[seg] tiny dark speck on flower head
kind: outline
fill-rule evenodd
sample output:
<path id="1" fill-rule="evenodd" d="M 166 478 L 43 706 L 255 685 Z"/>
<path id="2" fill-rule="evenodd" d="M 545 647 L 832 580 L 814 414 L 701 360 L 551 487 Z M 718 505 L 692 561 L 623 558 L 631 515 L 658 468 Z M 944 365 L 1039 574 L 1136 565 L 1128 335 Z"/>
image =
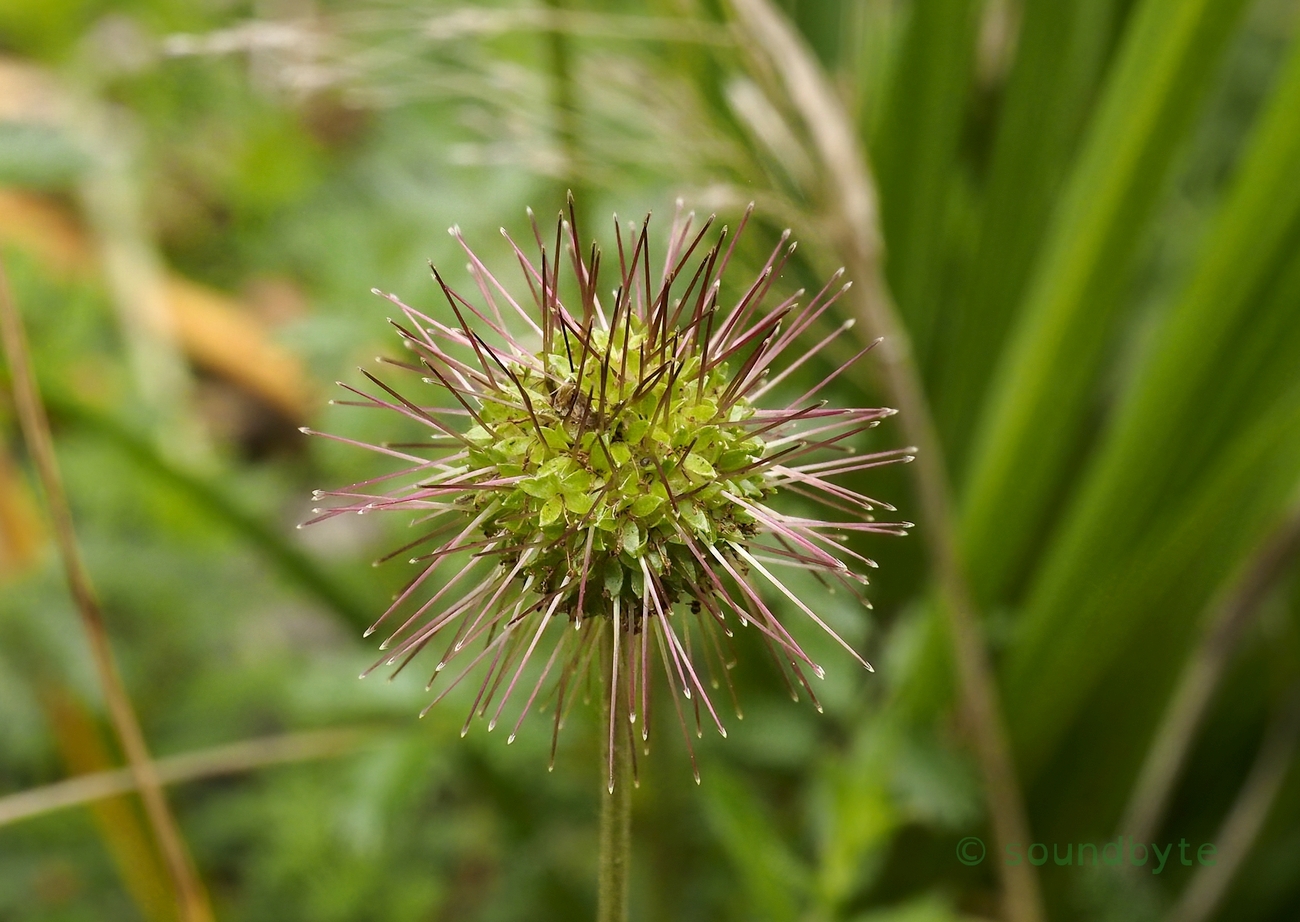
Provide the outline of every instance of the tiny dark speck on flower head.
<path id="1" fill-rule="evenodd" d="M 379 666 L 403 668 L 430 643 L 440 652 L 428 688 L 453 666 L 426 712 L 470 674 L 482 677 L 462 735 L 476 714 L 496 726 L 512 699 L 517 709 L 510 740 L 535 704 L 552 709 L 552 747 L 582 679 L 597 669 L 607 700 L 610 765 L 621 733 L 650 740 L 652 676 L 661 671 L 690 749 L 683 699 L 689 699 L 697 734 L 705 721 L 727 734 L 709 692 L 719 674 L 730 688 L 733 626 L 755 629 L 785 671 L 816 700 L 806 674 L 823 675 L 766 602 L 761 587 L 781 595 L 870 669 L 870 665 L 773 571 L 785 566 L 836 579 L 855 595 L 866 579 L 844 560 L 875 566 L 845 544 L 848 532 L 903 534 L 909 523 L 875 521 L 874 511 L 893 508 L 837 482 L 839 476 L 909 458 L 907 449 L 859 455 L 850 440 L 895 411 L 830 407 L 817 396 L 870 349 L 870 344 L 786 407 L 765 407 L 765 396 L 851 326 L 847 322 L 784 364 L 777 364 L 848 288 L 838 273 L 805 305 L 800 291 L 768 310 L 762 306 L 792 249 L 786 231 L 755 280 L 724 291 L 723 278 L 753 205 L 730 236 L 725 226 L 707 246 L 712 216 L 695 232 L 693 214 L 676 215 L 661 270 L 650 252 L 649 217 L 625 236 L 617 220 L 617 288 L 603 301 L 599 281 L 603 255 L 595 245 L 584 255 L 570 199 L 568 221 L 561 213 L 551 251 L 532 221 L 540 259 L 534 264 L 510 238 L 531 298 L 516 298 L 472 252 L 454 227 L 482 299 L 477 306 L 433 273 L 450 309 L 445 323 L 385 294 L 402 314 L 392 321 L 411 358 L 390 363 L 416 376 L 411 387 L 399 389 L 364 371 L 377 394 L 342 385 L 358 398 L 339 402 L 389 410 L 430 430 L 421 443 L 370 445 L 331 435 L 398 460 L 399 470 L 319 496 L 334 503 L 310 522 L 351 512 L 398 511 L 414 516 L 421 535 L 385 559 L 407 554 L 418 571 L 366 634 L 388 625 Z M 769 501 L 784 490 L 818 502 L 831 518 L 809 518 L 777 512 Z M 568 261 L 573 275 L 569 305 L 561 299 L 561 266 Z"/>

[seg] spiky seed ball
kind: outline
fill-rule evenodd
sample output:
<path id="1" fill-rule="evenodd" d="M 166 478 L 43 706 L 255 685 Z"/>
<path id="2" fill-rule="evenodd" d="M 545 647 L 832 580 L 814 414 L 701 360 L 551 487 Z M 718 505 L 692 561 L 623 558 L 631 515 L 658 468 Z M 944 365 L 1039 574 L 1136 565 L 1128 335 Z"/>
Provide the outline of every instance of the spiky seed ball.
<path id="1" fill-rule="evenodd" d="M 444 647 L 428 686 L 462 653 L 471 660 L 428 707 L 487 662 L 463 735 L 476 713 L 495 727 L 531 662 L 541 660 L 509 739 L 544 691 L 553 700 L 552 752 L 577 682 L 593 667 L 608 678 L 610 779 L 621 714 L 649 741 L 654 660 L 663 668 L 682 730 L 688 725 L 678 695 L 691 700 L 697 734 L 701 729 L 700 703 L 721 734 L 727 734 L 706 688 L 712 675 L 730 680 L 732 624 L 754 627 L 779 662 L 816 701 L 804 670 L 823 676 L 754 586 L 755 574 L 870 667 L 770 570 L 778 565 L 831 576 L 854 590 L 867 580 L 840 558 L 875 566 L 844 543 L 846 531 L 903 534 L 909 523 L 877 523 L 874 510 L 893 508 L 836 482 L 840 475 L 910 458 L 910 449 L 857 455 L 850 439 L 894 412 L 888 409 L 836 409 L 815 397 L 868 350 L 869 344 L 787 408 L 763 408 L 760 398 L 851 326 L 846 322 L 772 376 L 774 365 L 849 287 L 836 276 L 804 306 L 801 290 L 765 313 L 761 305 L 794 247 L 785 233 L 756 280 L 724 295 L 723 276 L 753 208 L 751 204 L 730 241 L 726 227 L 691 266 L 715 218 L 692 234 L 694 214 L 675 218 L 662 271 L 653 274 L 648 217 L 628 242 L 617 221 L 618 283 L 607 308 L 598 296 L 601 254 L 594 244 L 584 260 L 571 199 L 549 254 L 533 221 L 540 259 L 535 266 L 512 241 L 534 305 L 526 310 L 471 251 L 455 227 L 484 304 L 478 308 L 433 273 L 456 322 L 444 323 L 384 294 L 404 315 L 393 323 L 415 360 L 395 363 L 424 379 L 406 394 L 363 371 L 383 393 L 376 396 L 342 384 L 361 399 L 341 402 L 388 409 L 430 429 L 427 445 L 367 446 L 407 465 L 390 474 L 322 495 L 337 501 L 311 521 L 380 509 L 414 514 L 423 534 L 390 556 L 436 545 L 411 561 L 420 570 L 369 631 L 405 612 L 382 645 L 381 665 L 403 666 L 435 639 Z M 781 490 L 814 499 L 840 514 L 834 519 L 812 519 L 778 513 L 767 502 Z M 559 296 L 563 244 L 576 282 L 578 307 L 572 311 Z M 431 578 L 450 560 L 452 571 L 435 591 Z M 596 663 L 603 636 L 609 660 Z"/>

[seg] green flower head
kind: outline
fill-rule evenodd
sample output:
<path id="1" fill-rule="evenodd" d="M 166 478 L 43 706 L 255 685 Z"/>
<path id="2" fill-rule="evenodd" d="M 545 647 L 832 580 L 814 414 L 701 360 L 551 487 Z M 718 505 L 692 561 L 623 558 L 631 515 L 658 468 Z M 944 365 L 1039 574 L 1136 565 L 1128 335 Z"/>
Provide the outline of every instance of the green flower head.
<path id="1" fill-rule="evenodd" d="M 845 544 L 849 532 L 903 534 L 909 523 L 875 521 L 876 510 L 893 508 L 837 482 L 842 475 L 911 458 L 907 449 L 859 455 L 850 440 L 895 411 L 831 408 L 817 395 L 875 344 L 870 344 L 787 407 L 765 408 L 763 397 L 852 326 L 847 322 L 776 370 L 791 345 L 822 318 L 848 287 L 837 274 L 805 305 L 802 290 L 766 312 L 761 306 L 793 250 L 786 232 L 756 279 L 738 290 L 724 290 L 724 274 L 753 208 L 747 210 L 733 237 L 725 227 L 706 248 L 712 217 L 697 231 L 679 208 L 660 272 L 653 270 L 648 218 L 625 239 L 617 218 L 618 283 L 606 302 L 600 295 L 601 252 L 594 245 L 583 255 L 571 202 L 549 253 L 533 221 L 540 257 L 536 265 L 512 242 L 533 303 L 526 309 L 473 254 L 455 227 L 483 301 L 477 307 L 433 273 L 451 311 L 446 324 L 385 294 L 403 315 L 392 322 L 411 353 L 410 361 L 390 362 L 421 377 L 415 389 L 402 391 L 365 372 L 380 394 L 344 386 L 360 399 L 345 402 L 396 412 L 430 430 L 420 444 L 364 446 L 401 461 L 399 470 L 339 491 L 321 491 L 335 503 L 312 520 L 382 509 L 414 514 L 422 535 L 389 557 L 420 549 L 414 577 L 367 633 L 394 621 L 377 664 L 403 668 L 431 642 L 443 649 L 428 686 L 454 661 L 467 660 L 428 707 L 471 674 L 482 680 L 464 731 L 477 714 L 496 726 L 511 700 L 521 700 L 510 739 L 539 699 L 553 705 L 553 742 L 580 680 L 593 668 L 608 677 L 610 757 L 621 732 L 650 739 L 652 675 L 662 670 L 683 731 L 688 723 L 680 698 L 692 700 L 697 732 L 705 719 L 727 734 L 709 693 L 719 675 L 729 684 L 733 625 L 757 629 L 781 666 L 817 701 L 806 675 L 823 676 L 757 588 L 764 584 L 831 635 L 869 670 L 868 664 L 772 572 L 787 566 L 834 578 L 855 593 L 867 580 L 844 560 L 875 566 Z M 839 514 L 830 520 L 778 513 L 769 503 L 779 492 L 793 492 Z M 572 266 L 563 299 L 560 265 Z"/>

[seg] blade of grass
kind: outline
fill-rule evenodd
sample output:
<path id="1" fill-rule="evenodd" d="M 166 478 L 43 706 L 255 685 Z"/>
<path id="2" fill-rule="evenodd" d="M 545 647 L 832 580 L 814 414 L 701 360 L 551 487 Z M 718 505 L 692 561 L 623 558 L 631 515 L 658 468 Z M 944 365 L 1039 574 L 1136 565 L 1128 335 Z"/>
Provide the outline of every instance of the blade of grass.
<path id="1" fill-rule="evenodd" d="M 1214 840 L 1217 850 L 1214 865 L 1197 867 L 1197 872 L 1168 916 L 1169 922 L 1204 922 L 1214 916 L 1221 905 L 1236 872 L 1247 857 L 1271 810 L 1284 780 L 1291 768 L 1300 738 L 1300 683 L 1294 683 L 1282 708 L 1269 726 L 1264 742 L 1247 778 Z"/>
<path id="2" fill-rule="evenodd" d="M 800 918 L 800 905 L 811 889 L 811 872 L 775 828 L 773 821 L 759 798 L 743 783 L 726 773 L 713 769 L 708 780 L 710 795 L 705 801 L 705 814 L 716 839 L 731 860 L 740 880 L 748 910 L 747 917 L 774 922 L 792 922 Z"/>
<path id="3" fill-rule="evenodd" d="M 100 800 L 91 805 L 91 814 L 100 837 L 106 846 L 123 884 L 145 919 L 169 922 L 176 918 L 171 883 L 148 826 L 142 821 L 135 798 L 121 795 Z M 71 695 L 55 687 L 46 687 L 40 697 L 67 770 L 80 779 L 110 769 L 114 762 L 96 721 L 85 706 Z"/>
<path id="4" fill-rule="evenodd" d="M 363 728 L 341 728 L 291 733 L 257 738 L 162 758 L 154 762 L 160 784 L 169 785 L 241 773 L 272 765 L 335 757 L 353 752 L 373 731 Z M 127 768 L 81 775 L 56 783 L 0 797 L 0 827 L 61 810 L 93 803 L 139 789 L 134 776 Z"/>
<path id="5" fill-rule="evenodd" d="M 953 292 L 952 306 L 943 312 L 940 352 L 931 366 L 936 414 L 957 478 L 966 456 L 980 404 L 1022 296 L 1089 113 L 1106 63 L 1118 13 L 1116 0 L 1026 0 L 1013 66 L 999 113 L 974 262 L 962 291 Z"/>
<path id="6" fill-rule="evenodd" d="M 140 724 L 118 671 L 99 604 L 79 550 L 71 515 L 63 488 L 47 420 L 30 363 L 22 321 L 11 298 L 4 268 L 0 261 L 0 329 L 11 374 L 15 404 L 28 448 L 41 482 L 67 578 L 93 656 L 100 685 L 115 731 L 144 803 L 146 813 L 173 884 L 181 918 L 187 922 L 209 922 L 213 917 L 205 890 L 193 868 L 183 839 L 163 793 Z"/>
<path id="7" fill-rule="evenodd" d="M 858 283 L 853 294 L 854 311 L 861 317 L 864 336 L 882 338 L 876 352 L 888 394 L 900 412 L 900 425 L 917 450 L 914 477 L 921 504 L 921 524 L 949 631 L 964 711 L 973 734 L 990 813 L 999 849 L 1012 842 L 1032 842 L 994 678 L 955 535 L 947 476 L 941 447 L 906 332 L 894 309 L 880 266 L 881 247 L 874 185 L 866 159 L 845 113 L 805 46 L 768 0 L 730 0 L 733 10 L 770 67 L 780 76 L 794 108 L 800 112 L 828 181 L 824 204 L 851 277 Z M 1037 922 L 1045 917 L 1033 866 L 999 864 L 1006 916 L 1013 922 Z"/>
<path id="8" fill-rule="evenodd" d="M 910 18 L 883 104 L 879 125 L 869 143 L 879 191 L 882 229 L 888 245 L 884 268 L 901 317 L 907 325 L 920 366 L 928 366 L 948 255 L 948 211 L 953 200 L 957 149 L 971 86 L 978 5 L 970 0 L 936 0 L 911 5 Z"/>
<path id="9" fill-rule="evenodd" d="M 1132 16 L 1081 154 L 1053 222 L 1023 308 L 981 414 L 961 523 L 961 542 L 969 557 L 971 578 L 980 600 L 1003 599 L 1024 571 L 1045 527 L 1062 477 L 1079 444 L 1088 415 L 1084 410 L 1103 361 L 1138 245 L 1180 144 L 1201 104 L 1243 5 L 1243 0 L 1145 0 Z"/>
<path id="10" fill-rule="evenodd" d="M 1029 595 L 1018 643 L 1007 661 L 1007 686 L 1024 714 L 1055 709 L 1033 745 L 1041 751 L 1079 705 L 1088 686 L 1140 622 L 1157 614 L 1149 608 L 1129 608 L 1124 598 L 1109 591 L 1108 608 L 1123 617 L 1093 615 L 1111 622 L 1103 626 L 1085 617 L 1099 591 L 1095 575 L 1126 569 L 1154 524 L 1194 496 L 1201 471 L 1232 449 L 1232 443 L 1275 398 L 1269 390 L 1289 385 L 1300 353 L 1300 319 L 1293 308 L 1300 291 L 1300 262 L 1294 261 L 1294 245 L 1300 237 L 1300 190 L 1293 181 L 1294 165 L 1300 161 L 1300 46 L 1298 42 L 1269 105 L 1252 135 L 1241 166 L 1187 287 L 1163 321 L 1070 510 L 1059 538 L 1051 543 Z M 1234 560 L 1212 557 L 1200 575 L 1226 579 Z M 1261 458 L 1275 469 L 1292 470 L 1289 455 Z M 1240 380 L 1243 391 L 1223 393 L 1221 379 Z M 1243 520 L 1230 512 L 1216 528 L 1237 527 Z M 1146 578 L 1153 583 L 1176 578 L 1175 574 L 1150 571 Z"/>
<path id="11" fill-rule="evenodd" d="M 56 416 L 65 418 L 99 436 L 124 453 L 146 473 L 185 496 L 197 509 L 228 528 L 275 566 L 281 575 L 353 626 L 367 626 L 373 619 L 373 612 L 330 578 L 313 559 L 297 548 L 276 529 L 245 509 L 231 496 L 211 481 L 191 473 L 163 456 L 149 441 L 108 415 L 66 396 L 51 394 L 45 402 Z"/>
<path id="12" fill-rule="evenodd" d="M 1187 490 L 1183 500 L 1146 525 L 1142 534 L 1113 566 L 1092 571 L 1091 585 L 1053 607 L 1051 617 L 1035 617 L 1034 627 L 1053 626 L 1049 642 L 1029 637 L 1012 648 L 1006 684 L 1009 716 L 1027 778 L 1035 776 L 1068 731 L 1107 666 L 1122 650 L 1151 664 L 1152 650 L 1131 650 L 1125 645 L 1140 627 L 1165 626 L 1163 643 L 1176 652 L 1190 639 L 1187 613 L 1202 610 L 1215 589 L 1267 532 L 1279 523 L 1286 502 L 1300 484 L 1300 386 L 1295 386 L 1244 432 L 1234 438 L 1208 472 Z M 1032 643 L 1044 662 L 1021 659 Z"/>
<path id="13" fill-rule="evenodd" d="M 1152 742 L 1118 829 L 1138 841 L 1148 841 L 1155 835 L 1203 719 L 1241 637 L 1270 590 L 1300 550 L 1300 510 L 1293 501 L 1291 515 L 1268 535 L 1208 614 L 1200 640 L 1187 661 Z"/>

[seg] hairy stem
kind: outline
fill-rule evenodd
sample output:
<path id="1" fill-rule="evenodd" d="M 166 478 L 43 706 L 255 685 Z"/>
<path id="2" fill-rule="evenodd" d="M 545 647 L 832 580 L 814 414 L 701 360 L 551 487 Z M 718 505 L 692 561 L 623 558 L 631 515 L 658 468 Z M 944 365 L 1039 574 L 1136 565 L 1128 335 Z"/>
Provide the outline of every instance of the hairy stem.
<path id="1" fill-rule="evenodd" d="M 625 706 L 616 686 L 611 683 L 603 697 L 601 729 L 610 733 L 605 745 L 599 747 L 600 807 L 598 897 L 597 922 L 625 922 L 628 918 L 628 888 L 631 842 L 631 800 L 630 741 L 625 729 L 626 715 Z M 602 663 L 610 663 L 613 657 L 612 630 L 602 638 Z"/>

